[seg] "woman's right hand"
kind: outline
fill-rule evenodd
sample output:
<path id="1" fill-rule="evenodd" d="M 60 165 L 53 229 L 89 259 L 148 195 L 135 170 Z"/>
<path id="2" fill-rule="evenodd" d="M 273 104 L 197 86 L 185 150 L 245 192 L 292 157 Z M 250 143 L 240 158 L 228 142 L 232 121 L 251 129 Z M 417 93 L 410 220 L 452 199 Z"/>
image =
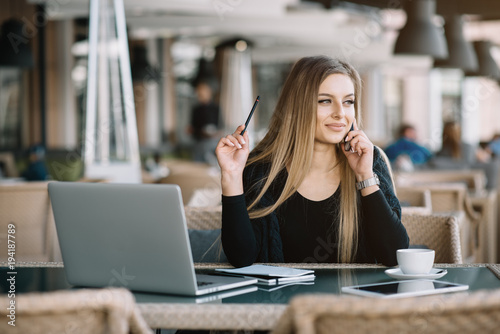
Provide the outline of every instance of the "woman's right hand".
<path id="1" fill-rule="evenodd" d="M 215 151 L 219 165 L 221 169 L 221 182 L 223 195 L 230 196 L 239 195 L 243 193 L 242 175 L 249 153 L 249 140 L 247 130 L 243 135 L 239 135 L 244 128 L 244 125 L 240 125 L 233 134 L 228 135 L 220 139 L 218 143 Z"/>

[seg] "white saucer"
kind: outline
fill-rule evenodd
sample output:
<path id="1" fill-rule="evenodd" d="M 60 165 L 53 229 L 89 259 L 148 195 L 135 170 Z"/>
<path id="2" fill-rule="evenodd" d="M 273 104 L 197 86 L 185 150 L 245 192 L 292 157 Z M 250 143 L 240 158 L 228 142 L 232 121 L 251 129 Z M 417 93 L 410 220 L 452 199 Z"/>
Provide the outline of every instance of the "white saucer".
<path id="1" fill-rule="evenodd" d="M 431 269 L 430 273 L 426 274 L 403 274 L 400 268 L 392 268 L 394 269 L 389 269 L 385 270 L 385 273 L 389 276 L 393 278 L 402 280 L 409 279 L 437 279 L 442 277 L 447 274 L 447 270 L 444 269 L 434 268 Z"/>

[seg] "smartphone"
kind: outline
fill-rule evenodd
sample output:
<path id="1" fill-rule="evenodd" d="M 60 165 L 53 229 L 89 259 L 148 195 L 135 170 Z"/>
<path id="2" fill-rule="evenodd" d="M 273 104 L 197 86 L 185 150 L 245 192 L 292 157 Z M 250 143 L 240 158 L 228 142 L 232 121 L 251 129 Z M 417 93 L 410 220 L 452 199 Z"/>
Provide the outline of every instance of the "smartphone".
<path id="1" fill-rule="evenodd" d="M 348 135 L 346 135 L 346 137 L 344 139 L 345 144 L 344 147 L 345 151 L 349 151 L 351 148 L 350 141 L 346 141 L 345 139 L 346 139 Z M 349 132 L 354 130 L 354 128 L 353 124 L 352 124 L 350 129 L 348 133 L 349 133 Z"/>
<path id="2" fill-rule="evenodd" d="M 252 108 L 248 117 L 247 118 L 246 123 L 245 121 L 245 126 L 240 135 L 243 135 L 246 130 L 249 123 L 253 115 L 254 111 L 255 110 L 260 98 L 260 96 L 257 96 L 257 97 Z"/>

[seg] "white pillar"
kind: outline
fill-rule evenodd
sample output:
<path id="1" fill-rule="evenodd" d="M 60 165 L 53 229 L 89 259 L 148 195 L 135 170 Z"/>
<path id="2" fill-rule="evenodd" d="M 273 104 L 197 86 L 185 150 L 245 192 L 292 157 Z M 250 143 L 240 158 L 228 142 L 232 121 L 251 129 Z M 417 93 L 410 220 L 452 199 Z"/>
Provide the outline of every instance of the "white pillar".
<path id="1" fill-rule="evenodd" d="M 157 81 L 150 80 L 144 82 L 146 90 L 145 96 L 146 100 L 145 107 L 145 120 L 144 124 L 145 142 L 146 146 L 151 147 L 158 147 L 161 145 L 160 124 L 159 96 L 160 92 L 160 87 Z M 158 55 L 158 47 L 156 39 L 150 39 L 146 41 L 147 54 L 148 62 L 152 67 L 156 68 L 159 62 Z"/>
<path id="2" fill-rule="evenodd" d="M 466 142 L 473 145 L 477 145 L 481 140 L 485 141 L 489 141 L 495 133 L 500 132 L 500 117 L 498 116 L 500 109 L 500 90 L 495 82 L 489 79 L 480 77 L 469 77 L 464 79 L 462 98 L 462 139 Z"/>
<path id="3" fill-rule="evenodd" d="M 426 118 L 428 121 L 426 133 L 428 140 L 423 142 L 427 147 L 433 151 L 436 151 L 442 146 L 443 111 L 441 77 L 441 72 L 436 69 L 429 71 L 429 79 L 428 90 L 429 96 L 428 101 L 429 105 L 427 111 Z M 425 115 L 425 111 L 424 113 L 421 115 Z"/>
<path id="4" fill-rule="evenodd" d="M 174 41 L 173 38 L 167 38 L 162 40 L 161 45 L 162 50 L 161 51 L 163 67 L 161 91 L 161 95 L 163 110 L 159 111 L 163 114 L 160 118 L 161 123 L 160 126 L 161 129 L 160 134 L 162 144 L 168 138 L 175 138 L 175 134 L 180 137 L 184 130 L 179 130 L 180 134 L 176 134 L 176 125 L 180 122 L 177 118 L 177 106 L 175 90 L 175 78 L 173 73 L 174 61 L 171 52 L 171 48 Z"/>
<path id="5" fill-rule="evenodd" d="M 59 44 L 57 60 L 59 58 L 58 69 L 59 81 L 58 90 L 58 107 L 60 123 L 58 127 L 59 134 L 58 139 L 59 144 L 64 145 L 65 149 L 71 150 L 77 147 L 78 134 L 77 113 L 75 97 L 75 91 L 71 76 L 74 63 L 72 54 L 70 53 L 73 43 L 74 24 L 72 20 L 62 20 L 56 22 L 57 27 L 56 31 Z"/>
<path id="6" fill-rule="evenodd" d="M 379 68 L 373 67 L 362 73 L 363 82 L 362 107 L 362 129 L 374 143 L 380 143 L 385 144 L 387 133 L 386 115 L 384 107 L 384 102 L 383 77 Z"/>
<path id="7" fill-rule="evenodd" d="M 222 73 L 221 90 L 221 95 L 220 102 L 222 111 L 224 127 L 227 133 L 232 133 L 238 125 L 243 125 L 253 105 L 255 97 L 252 90 L 251 56 L 248 49 L 242 52 L 228 46 L 224 51 L 224 57 Z M 249 123 L 248 130 L 250 138 L 254 140 L 253 129 L 254 129 L 253 122 Z"/>
<path id="8" fill-rule="evenodd" d="M 425 72 L 412 74 L 404 79 L 403 92 L 403 107 L 402 122 L 415 126 L 418 136 L 417 141 L 434 151 L 439 149 L 441 145 L 442 123 L 442 104 L 440 84 L 440 75 L 438 71 Z"/>

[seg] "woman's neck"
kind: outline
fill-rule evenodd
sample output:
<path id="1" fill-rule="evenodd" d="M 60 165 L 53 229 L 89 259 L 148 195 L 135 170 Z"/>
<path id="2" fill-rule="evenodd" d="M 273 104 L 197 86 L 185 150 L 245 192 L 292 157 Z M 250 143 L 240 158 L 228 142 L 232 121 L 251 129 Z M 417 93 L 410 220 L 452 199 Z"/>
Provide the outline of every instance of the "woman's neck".
<path id="1" fill-rule="evenodd" d="M 323 144 L 315 143 L 313 150 L 313 157 L 310 172 L 319 173 L 329 173 L 333 171 L 338 164 L 337 152 L 335 146 L 330 144 L 327 145 Z"/>
<path id="2" fill-rule="evenodd" d="M 303 197 L 315 201 L 323 200 L 330 197 L 334 194 L 340 183 L 340 174 L 338 166 L 338 161 L 335 148 L 333 145 L 325 146 L 315 145 L 314 150 L 312 163 L 310 168 L 302 182 L 299 186 L 297 190 Z"/>

